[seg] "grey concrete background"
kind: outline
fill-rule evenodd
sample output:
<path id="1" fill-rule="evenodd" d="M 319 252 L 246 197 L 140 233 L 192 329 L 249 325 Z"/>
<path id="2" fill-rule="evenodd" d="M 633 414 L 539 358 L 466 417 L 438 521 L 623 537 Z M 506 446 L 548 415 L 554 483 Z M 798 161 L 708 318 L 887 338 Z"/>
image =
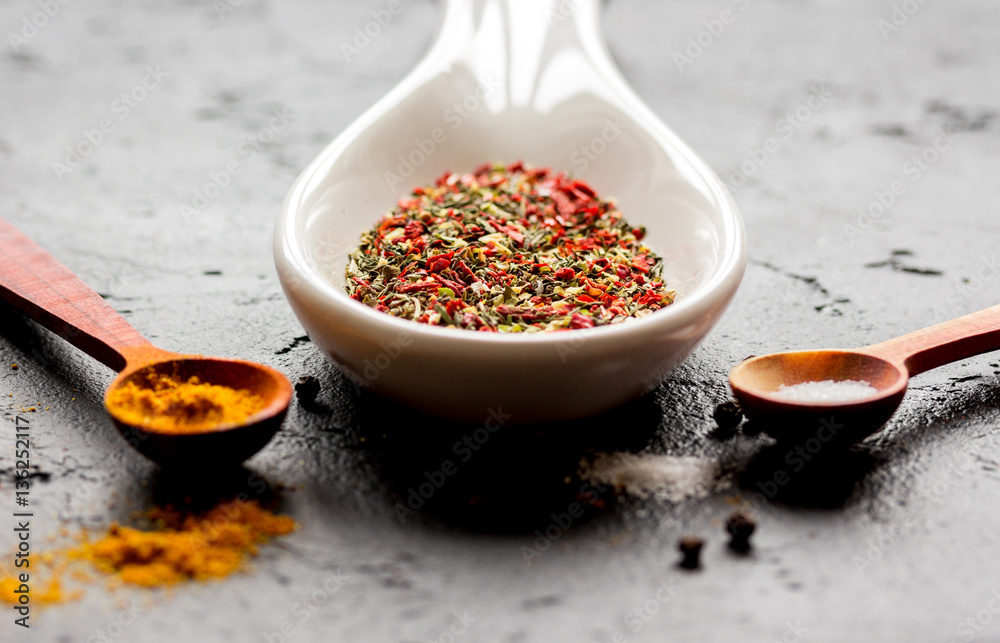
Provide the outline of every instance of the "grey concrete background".
<path id="1" fill-rule="evenodd" d="M 301 531 L 262 551 L 252 574 L 164 593 L 92 588 L 81 602 L 36 612 L 27 633 L 3 610 L 0 639 L 51 641 L 148 641 L 447 641 L 457 614 L 470 622 L 459 641 L 661 641 L 895 641 L 1000 640 L 1000 616 L 989 608 L 1000 585 L 999 355 L 968 360 L 916 378 L 899 414 L 885 429 L 832 466 L 799 478 L 759 509 L 755 550 L 745 559 L 727 552 L 722 525 L 737 495 L 749 497 L 759 476 L 784 455 L 764 436 L 713 440 L 711 410 L 727 396 L 725 373 L 745 356 L 786 348 L 867 344 L 996 304 L 1000 137 L 1000 5 L 990 0 L 899 2 L 913 13 L 891 32 L 893 1 L 745 0 L 611 1 L 604 6 L 604 27 L 613 55 L 638 93 L 732 185 L 743 181 L 733 173 L 773 136 L 780 145 L 735 193 L 747 223 L 752 261 L 743 288 L 720 326 L 684 367 L 647 399 L 593 421 L 498 434 L 416 514 L 402 524 L 393 509 L 467 430 L 414 418 L 354 390 L 307 342 L 281 294 L 270 258 L 271 226 L 278 206 L 296 174 L 333 137 L 403 77 L 430 44 L 440 8 L 427 0 L 411 0 L 380 36 L 348 63 L 339 48 L 383 1 L 68 2 L 26 42 L 10 42 L 44 3 L 25 0 L 0 2 L 0 26 L 9 39 L 0 57 L 0 213 L 76 271 L 139 329 L 165 348 L 239 356 L 322 379 L 321 409 L 294 405 L 283 431 L 234 478 L 257 473 L 282 490 L 283 508 L 301 522 Z M 111 373 L 6 308 L 0 314 L 0 391 L 7 418 L 36 402 L 48 410 L 32 414 L 36 548 L 61 527 L 98 527 L 189 487 L 211 494 L 192 472 L 168 480 L 117 437 L 100 402 Z M 608 494 L 528 566 L 522 552 L 574 499 L 576 465 L 586 452 L 617 450 L 719 458 L 737 471 L 735 487 L 706 499 L 675 503 Z M 0 545 L 12 544 L 13 425 L 6 421 L 0 456 Z M 673 56 L 726 8 L 736 21 L 681 69 Z M 207 206 L 185 220 L 180 208 L 233 159 L 241 170 Z M 115 126 L 76 169 L 65 174 L 52 166 L 105 118 Z M 689 531 L 707 538 L 704 569 L 692 574 L 676 569 L 676 539 Z M 789 135 L 780 120 L 803 104 L 817 85 L 833 94 Z M 148 67 L 166 73 L 126 115 L 115 101 L 142 81 Z M 877 219 L 857 218 L 897 178 L 907 191 Z M 251 158 L 249 141 L 286 107 L 292 120 Z M 918 173 L 908 164 L 947 128 L 956 139 Z M 303 604 L 339 573 L 339 590 Z M 655 601 L 663 583 L 674 590 L 668 602 Z M 132 621 L 120 607 L 122 599 L 141 613 Z"/>

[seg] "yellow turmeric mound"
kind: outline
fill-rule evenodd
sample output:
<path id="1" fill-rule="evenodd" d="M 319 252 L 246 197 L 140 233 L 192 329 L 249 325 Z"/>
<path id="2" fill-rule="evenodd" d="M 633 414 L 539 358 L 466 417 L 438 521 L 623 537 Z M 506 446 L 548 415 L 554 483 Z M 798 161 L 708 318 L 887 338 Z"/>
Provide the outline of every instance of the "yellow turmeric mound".
<path id="1" fill-rule="evenodd" d="M 222 424 L 243 423 L 266 406 L 265 400 L 249 391 L 220 385 L 204 383 L 197 377 L 182 381 L 167 375 L 155 374 L 150 376 L 146 387 L 131 380 L 112 391 L 107 398 L 108 408 L 117 419 L 133 426 L 139 426 L 152 431 L 175 434 L 204 432 Z"/>
<path id="2" fill-rule="evenodd" d="M 294 530 L 296 524 L 290 517 L 276 515 L 262 508 L 257 502 L 233 500 L 220 504 L 203 514 L 188 514 L 170 509 L 155 508 L 148 513 L 157 526 L 157 530 L 145 531 L 113 524 L 102 539 L 88 542 L 70 551 L 70 556 L 87 560 L 103 571 L 117 575 L 123 582 L 150 587 L 156 587 L 188 580 L 203 580 L 225 577 L 240 569 L 246 558 L 257 554 L 257 545 L 273 537 L 287 534 Z"/>
<path id="3" fill-rule="evenodd" d="M 188 581 L 198 581 L 222 578 L 240 570 L 248 558 L 257 555 L 259 545 L 274 537 L 288 534 L 297 527 L 292 517 L 275 514 L 265 509 L 256 501 L 228 500 L 203 513 L 194 513 L 165 508 L 153 508 L 146 514 L 154 527 L 148 531 L 112 524 L 104 535 L 96 540 L 87 540 L 71 549 L 44 554 L 57 572 L 44 589 L 31 591 L 31 601 L 36 604 L 55 603 L 78 598 L 81 592 L 67 592 L 62 589 L 59 577 L 70 561 L 85 561 L 120 582 L 152 588 Z M 20 587 L 15 575 L 0 578 L 0 600 L 14 604 L 18 602 L 20 595 L 16 590 Z M 84 575 L 76 575 L 77 580 L 86 579 Z"/>

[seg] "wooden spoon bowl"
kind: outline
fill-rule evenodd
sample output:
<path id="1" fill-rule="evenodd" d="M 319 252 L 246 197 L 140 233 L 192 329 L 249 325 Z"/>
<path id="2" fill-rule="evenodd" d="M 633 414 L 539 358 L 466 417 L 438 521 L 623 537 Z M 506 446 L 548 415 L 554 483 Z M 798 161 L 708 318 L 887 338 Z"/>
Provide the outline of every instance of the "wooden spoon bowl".
<path id="1" fill-rule="evenodd" d="M 242 360 L 174 354 L 154 348 L 145 351 L 136 368 L 126 368 L 110 385 L 105 395 L 105 405 L 119 432 L 134 448 L 147 457 L 165 466 L 242 462 L 261 450 L 279 429 L 291 397 L 290 383 L 281 373 L 267 366 Z M 129 383 L 144 385 L 158 375 L 168 375 L 181 382 L 197 376 L 202 382 L 248 391 L 269 402 L 265 407 L 241 423 L 217 424 L 208 432 L 169 434 L 131 424 L 119 417 L 117 408 L 108 401 L 114 390 Z"/>
<path id="2" fill-rule="evenodd" d="M 879 344 L 853 350 L 820 350 L 777 353 L 748 359 L 734 368 L 729 377 L 732 390 L 748 418 L 761 424 L 763 430 L 777 439 L 800 442 L 814 437 L 823 443 L 834 441 L 852 443 L 865 438 L 886 423 L 903 400 L 910 377 L 943 365 L 1000 348 L 1000 305 Z M 877 394 L 854 402 L 806 402 L 783 399 L 778 393 L 780 387 L 827 380 L 865 382 L 877 390 Z"/>
<path id="3" fill-rule="evenodd" d="M 886 360 L 866 353 L 843 350 L 817 350 L 779 353 L 749 359 L 734 368 L 730 374 L 731 386 L 746 416 L 761 424 L 764 430 L 771 436 L 784 441 L 815 437 L 824 443 L 833 441 L 853 443 L 865 438 L 888 421 L 900 404 L 907 390 L 908 374 L 904 369 Z M 824 380 L 843 381 L 864 381 L 879 391 L 878 395 L 854 403 L 818 404 L 795 403 L 779 397 L 777 393 L 781 386 Z"/>

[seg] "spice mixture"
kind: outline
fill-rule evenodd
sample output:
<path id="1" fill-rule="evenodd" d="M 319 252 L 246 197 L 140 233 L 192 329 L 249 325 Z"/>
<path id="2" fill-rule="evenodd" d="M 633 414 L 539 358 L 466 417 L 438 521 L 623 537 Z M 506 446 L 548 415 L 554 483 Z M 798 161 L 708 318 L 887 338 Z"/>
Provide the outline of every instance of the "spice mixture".
<path id="1" fill-rule="evenodd" d="M 185 381 L 167 375 L 152 374 L 144 386 L 130 381 L 112 391 L 107 398 L 108 407 L 119 420 L 157 432 L 178 434 L 203 432 L 221 424 L 242 423 L 267 405 L 262 398 L 246 390 L 239 390 L 219 385 L 204 383 L 197 377 L 192 377 Z"/>
<path id="2" fill-rule="evenodd" d="M 493 332 L 529 332 L 589 328 L 642 317 L 673 302 L 674 292 L 667 289 L 662 279 L 662 259 L 642 243 L 646 229 L 631 226 L 610 201 L 600 199 L 586 183 L 543 168 L 530 168 L 519 162 L 508 166 L 486 164 L 469 174 L 445 173 L 432 186 L 418 187 L 371 230 L 362 234 L 360 246 L 350 255 L 346 275 L 349 296 L 390 315 L 434 325 Z"/>

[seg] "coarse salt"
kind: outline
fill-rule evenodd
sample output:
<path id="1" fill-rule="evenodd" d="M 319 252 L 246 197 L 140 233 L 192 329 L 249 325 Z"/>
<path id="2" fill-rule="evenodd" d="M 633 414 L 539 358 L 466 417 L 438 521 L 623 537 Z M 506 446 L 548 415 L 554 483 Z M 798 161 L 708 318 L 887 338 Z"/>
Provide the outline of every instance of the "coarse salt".
<path id="1" fill-rule="evenodd" d="M 847 380 L 825 380 L 821 381 L 805 382 L 793 385 L 782 385 L 775 394 L 783 400 L 804 403 L 840 403 L 860 401 L 878 395 L 878 390 L 865 381 Z"/>

